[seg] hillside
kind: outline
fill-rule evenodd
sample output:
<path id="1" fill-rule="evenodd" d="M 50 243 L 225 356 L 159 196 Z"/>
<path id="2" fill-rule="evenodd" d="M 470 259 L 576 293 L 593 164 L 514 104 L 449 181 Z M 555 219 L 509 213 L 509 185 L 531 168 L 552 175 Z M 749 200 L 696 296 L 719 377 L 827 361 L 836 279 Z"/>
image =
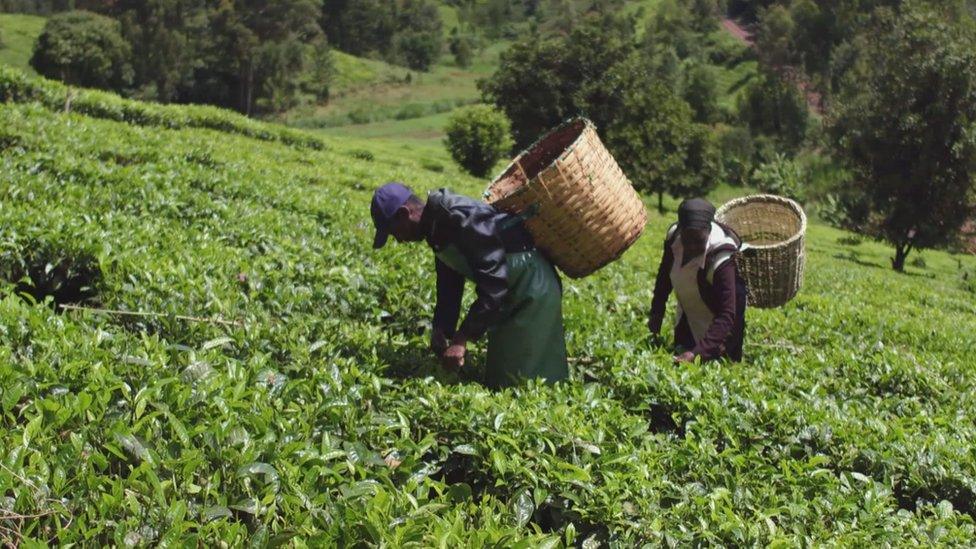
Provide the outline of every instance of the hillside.
<path id="1" fill-rule="evenodd" d="M 0 13 L 0 36 L 2 36 L 2 44 L 0 44 L 0 64 L 17 68 L 33 74 L 34 72 L 29 63 L 33 51 L 34 43 L 44 27 L 45 21 L 43 17 L 29 15 Z"/>
<path id="2" fill-rule="evenodd" d="M 490 78 L 498 68 L 500 55 L 512 44 L 511 40 L 499 39 L 485 43 L 476 54 L 471 66 L 465 69 L 456 66 L 451 55 L 446 52 L 429 72 L 417 72 L 379 61 L 359 58 L 336 50 L 334 59 L 336 74 L 330 99 L 326 104 L 296 109 L 277 117 L 277 121 L 308 129 L 320 129 L 323 134 L 338 137 L 366 137 L 377 139 L 407 140 L 426 147 L 435 156 L 444 136 L 443 128 L 450 113 L 458 107 L 481 101 L 477 81 Z M 745 57 L 711 65 L 716 74 L 719 105 L 733 113 L 739 95 L 758 72 L 757 62 Z M 637 35 L 641 37 L 660 4 L 660 0 L 624 0 L 621 13 L 633 18 Z M 715 23 L 717 28 L 706 36 L 706 40 L 719 45 L 727 51 L 734 51 L 741 44 Z M 456 8 L 441 5 L 445 32 L 455 27 L 457 18 Z M 577 16 L 591 7 L 589 3 L 569 2 L 564 6 Z M 530 23 L 528 18 L 516 25 L 521 34 L 539 35 L 540 30 L 530 30 Z M 547 26 L 544 17 L 542 27 Z"/>
<path id="3" fill-rule="evenodd" d="M 396 142 L 310 136 L 212 109 L 143 104 L 96 92 L 78 92 L 66 114 L 64 87 L 0 67 L 0 272 L 6 281 L 0 304 L 0 487 L 0 540 L 95 545 L 275 545 L 377 544 L 431 546 L 687 545 L 971 545 L 976 532 L 976 363 L 976 304 L 961 274 L 976 272 L 975 258 L 930 251 L 903 276 L 886 269 L 888 249 L 823 226 L 810 227 L 806 288 L 784 309 L 749 311 L 746 360 L 738 365 L 674 366 L 667 351 L 647 343 L 644 316 L 668 218 L 653 213 L 646 233 L 621 260 L 583 281 L 565 280 L 565 308 L 572 382 L 491 392 L 475 383 L 480 358 L 458 377 L 440 371 L 425 349 L 434 291 L 429 254 L 421 248 L 394 245 L 374 254 L 368 200 L 374 186 L 401 179 L 422 190 L 446 185 L 476 195 L 485 185 L 446 165 L 437 170 Z M 159 313 L 146 317 L 55 310 L 51 300 L 105 309 Z M 19 289 L 46 301 L 34 303 L 13 291 L 25 275 L 36 283 Z"/>

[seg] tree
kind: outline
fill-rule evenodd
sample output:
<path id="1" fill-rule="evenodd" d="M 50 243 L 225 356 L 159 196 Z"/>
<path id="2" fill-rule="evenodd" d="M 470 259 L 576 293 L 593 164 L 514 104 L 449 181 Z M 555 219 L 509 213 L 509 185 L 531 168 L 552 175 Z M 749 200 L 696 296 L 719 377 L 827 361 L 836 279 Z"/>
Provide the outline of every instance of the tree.
<path id="1" fill-rule="evenodd" d="M 330 41 L 339 49 L 360 56 L 388 56 L 393 51 L 393 39 L 397 28 L 396 15 L 396 2 L 392 0 L 325 0 L 323 11 L 323 28 Z"/>
<path id="2" fill-rule="evenodd" d="M 445 129 L 446 134 L 445 145 L 455 161 L 471 174 L 477 177 L 485 177 L 496 164 L 510 152 L 512 144 L 510 123 L 503 113 L 488 105 L 476 105 L 460 109 L 451 117 Z"/>
<path id="3" fill-rule="evenodd" d="M 961 225 L 974 213 L 973 200 L 976 184 L 976 61 L 973 31 L 930 7 L 912 1 L 898 14 L 888 9 L 881 12 L 871 32 L 865 33 L 859 49 L 862 60 L 843 77 L 839 94 L 832 103 L 828 128 L 836 152 L 853 174 L 864 215 L 871 223 L 872 232 L 895 246 L 892 268 L 901 272 L 912 249 L 946 244 L 955 238 Z"/>
<path id="4" fill-rule="evenodd" d="M 674 0 L 663 0 L 648 23 L 644 37 L 644 43 L 645 47 L 651 55 L 656 55 L 665 50 L 672 49 L 680 59 L 684 59 L 698 52 L 700 48 L 700 40 L 693 31 L 693 20 L 692 15 L 684 1 Z"/>
<path id="5" fill-rule="evenodd" d="M 767 71 L 751 84 L 739 101 L 739 115 L 742 122 L 749 126 L 754 135 L 765 135 L 776 139 L 779 145 L 787 151 L 796 151 L 804 141 L 809 121 L 809 113 L 805 98 L 794 84 L 773 71 Z"/>
<path id="6" fill-rule="evenodd" d="M 244 0 L 236 4 L 224 3 L 208 15 L 209 27 L 208 38 L 195 44 L 194 54 L 196 69 L 180 88 L 180 99 L 195 102 L 211 102 L 235 108 L 247 114 L 257 111 L 281 111 L 306 101 L 322 100 L 328 97 L 332 68 L 329 46 L 317 20 L 321 7 L 313 0 Z"/>
<path id="7" fill-rule="evenodd" d="M 796 60 L 793 41 L 796 26 L 789 10 L 781 5 L 775 5 L 762 12 L 759 27 L 756 38 L 756 48 L 760 62 L 770 68 L 779 68 L 794 64 Z"/>
<path id="8" fill-rule="evenodd" d="M 395 38 L 395 44 L 398 56 L 405 65 L 416 70 L 427 71 L 430 67 L 440 56 L 443 46 L 443 36 L 441 19 L 437 6 L 427 0 L 404 0 L 397 17 L 398 32 Z"/>
<path id="9" fill-rule="evenodd" d="M 717 14 L 721 12 L 716 0 L 691 0 L 689 9 L 691 16 L 691 26 L 696 32 L 704 34 L 711 32 L 716 29 L 718 21 Z"/>
<path id="10" fill-rule="evenodd" d="M 718 99 L 718 86 L 717 79 L 712 68 L 704 63 L 694 62 L 687 66 L 684 74 L 683 91 L 682 95 L 691 107 L 694 113 L 695 120 L 702 123 L 710 123 L 716 120 L 719 112 Z"/>
<path id="11" fill-rule="evenodd" d="M 455 58 L 455 62 L 458 67 L 465 68 L 469 67 L 472 63 L 474 46 L 471 38 L 458 32 L 457 28 L 453 29 L 449 45 L 450 52 Z"/>
<path id="12" fill-rule="evenodd" d="M 517 42 L 501 55 L 500 66 L 490 79 L 478 82 L 485 102 L 494 104 L 512 120 L 514 140 L 520 149 L 528 146 L 543 133 L 569 117 L 586 114 L 599 128 L 605 128 L 619 115 L 620 83 L 627 75 L 612 69 L 636 50 L 632 21 L 608 15 L 590 14 L 567 35 L 544 38 L 532 35 Z"/>
<path id="13" fill-rule="evenodd" d="M 747 183 L 752 170 L 756 149 L 751 134 L 747 128 L 736 126 L 725 130 L 718 136 L 718 145 L 721 155 L 723 171 L 730 183 L 737 185 L 743 185 Z"/>
<path id="14" fill-rule="evenodd" d="M 110 18 L 86 11 L 73 11 L 54 15 L 47 22 L 35 45 L 31 65 L 41 74 L 73 85 L 121 90 L 131 83 L 132 75 L 128 60 L 130 53 L 129 46 L 121 36 L 119 23 Z"/>
<path id="15" fill-rule="evenodd" d="M 618 69 L 622 72 L 633 76 L 626 85 L 618 118 L 604 131 L 608 146 L 637 189 L 658 196 L 658 211 L 663 212 L 663 197 L 665 193 L 680 197 L 696 196 L 703 194 L 716 183 L 717 156 L 708 138 L 708 130 L 693 122 L 691 108 L 664 83 L 654 79 L 649 72 L 642 72 L 638 60 L 632 59 Z"/>

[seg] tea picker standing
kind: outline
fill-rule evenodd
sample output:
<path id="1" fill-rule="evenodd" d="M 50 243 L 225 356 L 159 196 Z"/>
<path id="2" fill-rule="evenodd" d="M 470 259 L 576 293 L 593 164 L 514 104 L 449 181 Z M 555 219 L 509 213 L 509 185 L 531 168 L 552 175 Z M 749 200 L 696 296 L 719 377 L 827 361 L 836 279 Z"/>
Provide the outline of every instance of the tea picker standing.
<path id="1" fill-rule="evenodd" d="M 568 375 L 561 305 L 561 286 L 553 266 L 536 250 L 530 234 L 523 226 L 521 218 L 500 211 L 488 204 L 441 189 L 431 192 L 425 204 L 407 186 L 390 182 L 374 192 L 370 212 L 376 229 L 374 248 L 381 248 L 391 234 L 400 242 L 426 242 L 435 254 L 436 294 L 431 348 L 440 355 L 442 364 L 449 369 L 464 365 L 468 344 L 488 333 L 486 384 L 493 387 L 511 385 L 520 378 L 542 378 L 549 382 L 565 379 Z M 476 287 L 476 298 L 462 322 L 458 324 L 465 280 L 472 280 Z"/>
<path id="2" fill-rule="evenodd" d="M 664 245 L 664 253 L 658 270 L 648 325 L 650 332 L 658 335 L 663 321 L 667 299 L 673 290 L 678 303 L 674 337 L 678 355 L 674 357 L 676 362 L 693 362 L 697 356 L 703 361 L 724 358 L 741 361 L 745 328 L 746 288 L 733 256 L 740 249 L 741 241 L 734 231 L 714 221 L 715 209 L 707 200 L 698 198 L 684 201 L 678 208 L 678 222 L 669 228 Z"/>

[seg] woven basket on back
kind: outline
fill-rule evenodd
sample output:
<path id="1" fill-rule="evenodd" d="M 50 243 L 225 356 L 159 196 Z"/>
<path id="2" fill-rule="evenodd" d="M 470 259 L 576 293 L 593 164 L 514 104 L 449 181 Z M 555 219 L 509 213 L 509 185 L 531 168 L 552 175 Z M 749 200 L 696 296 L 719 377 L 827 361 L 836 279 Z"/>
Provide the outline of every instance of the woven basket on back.
<path id="1" fill-rule="evenodd" d="M 756 195 L 733 200 L 722 206 L 716 213 L 716 220 L 727 225 L 736 231 L 744 243 L 743 249 L 738 258 L 739 268 L 746 281 L 749 292 L 749 305 L 762 308 L 778 307 L 786 303 L 796 295 L 803 283 L 805 256 L 804 241 L 807 222 L 805 213 L 797 203 L 789 199 L 772 195 Z"/>
<path id="2" fill-rule="evenodd" d="M 484 194 L 486 201 L 505 211 L 526 216 L 525 225 L 534 237 L 536 243 L 567 276 L 581 279 L 616 259 L 641 235 L 646 223 L 646 213 L 643 203 L 614 159 L 601 142 L 592 123 L 581 118 L 569 121 L 546 135 L 517 157 L 489 187 Z"/>

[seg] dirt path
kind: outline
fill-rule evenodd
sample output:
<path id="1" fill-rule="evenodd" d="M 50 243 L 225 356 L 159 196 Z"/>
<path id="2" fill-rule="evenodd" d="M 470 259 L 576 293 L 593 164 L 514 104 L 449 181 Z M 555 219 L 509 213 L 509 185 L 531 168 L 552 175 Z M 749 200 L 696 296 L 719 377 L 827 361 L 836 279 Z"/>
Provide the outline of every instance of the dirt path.
<path id="1" fill-rule="evenodd" d="M 742 42 L 750 46 L 754 46 L 754 42 L 752 34 L 741 26 L 738 22 L 728 18 L 722 18 L 721 23 L 722 27 L 730 34 Z"/>

